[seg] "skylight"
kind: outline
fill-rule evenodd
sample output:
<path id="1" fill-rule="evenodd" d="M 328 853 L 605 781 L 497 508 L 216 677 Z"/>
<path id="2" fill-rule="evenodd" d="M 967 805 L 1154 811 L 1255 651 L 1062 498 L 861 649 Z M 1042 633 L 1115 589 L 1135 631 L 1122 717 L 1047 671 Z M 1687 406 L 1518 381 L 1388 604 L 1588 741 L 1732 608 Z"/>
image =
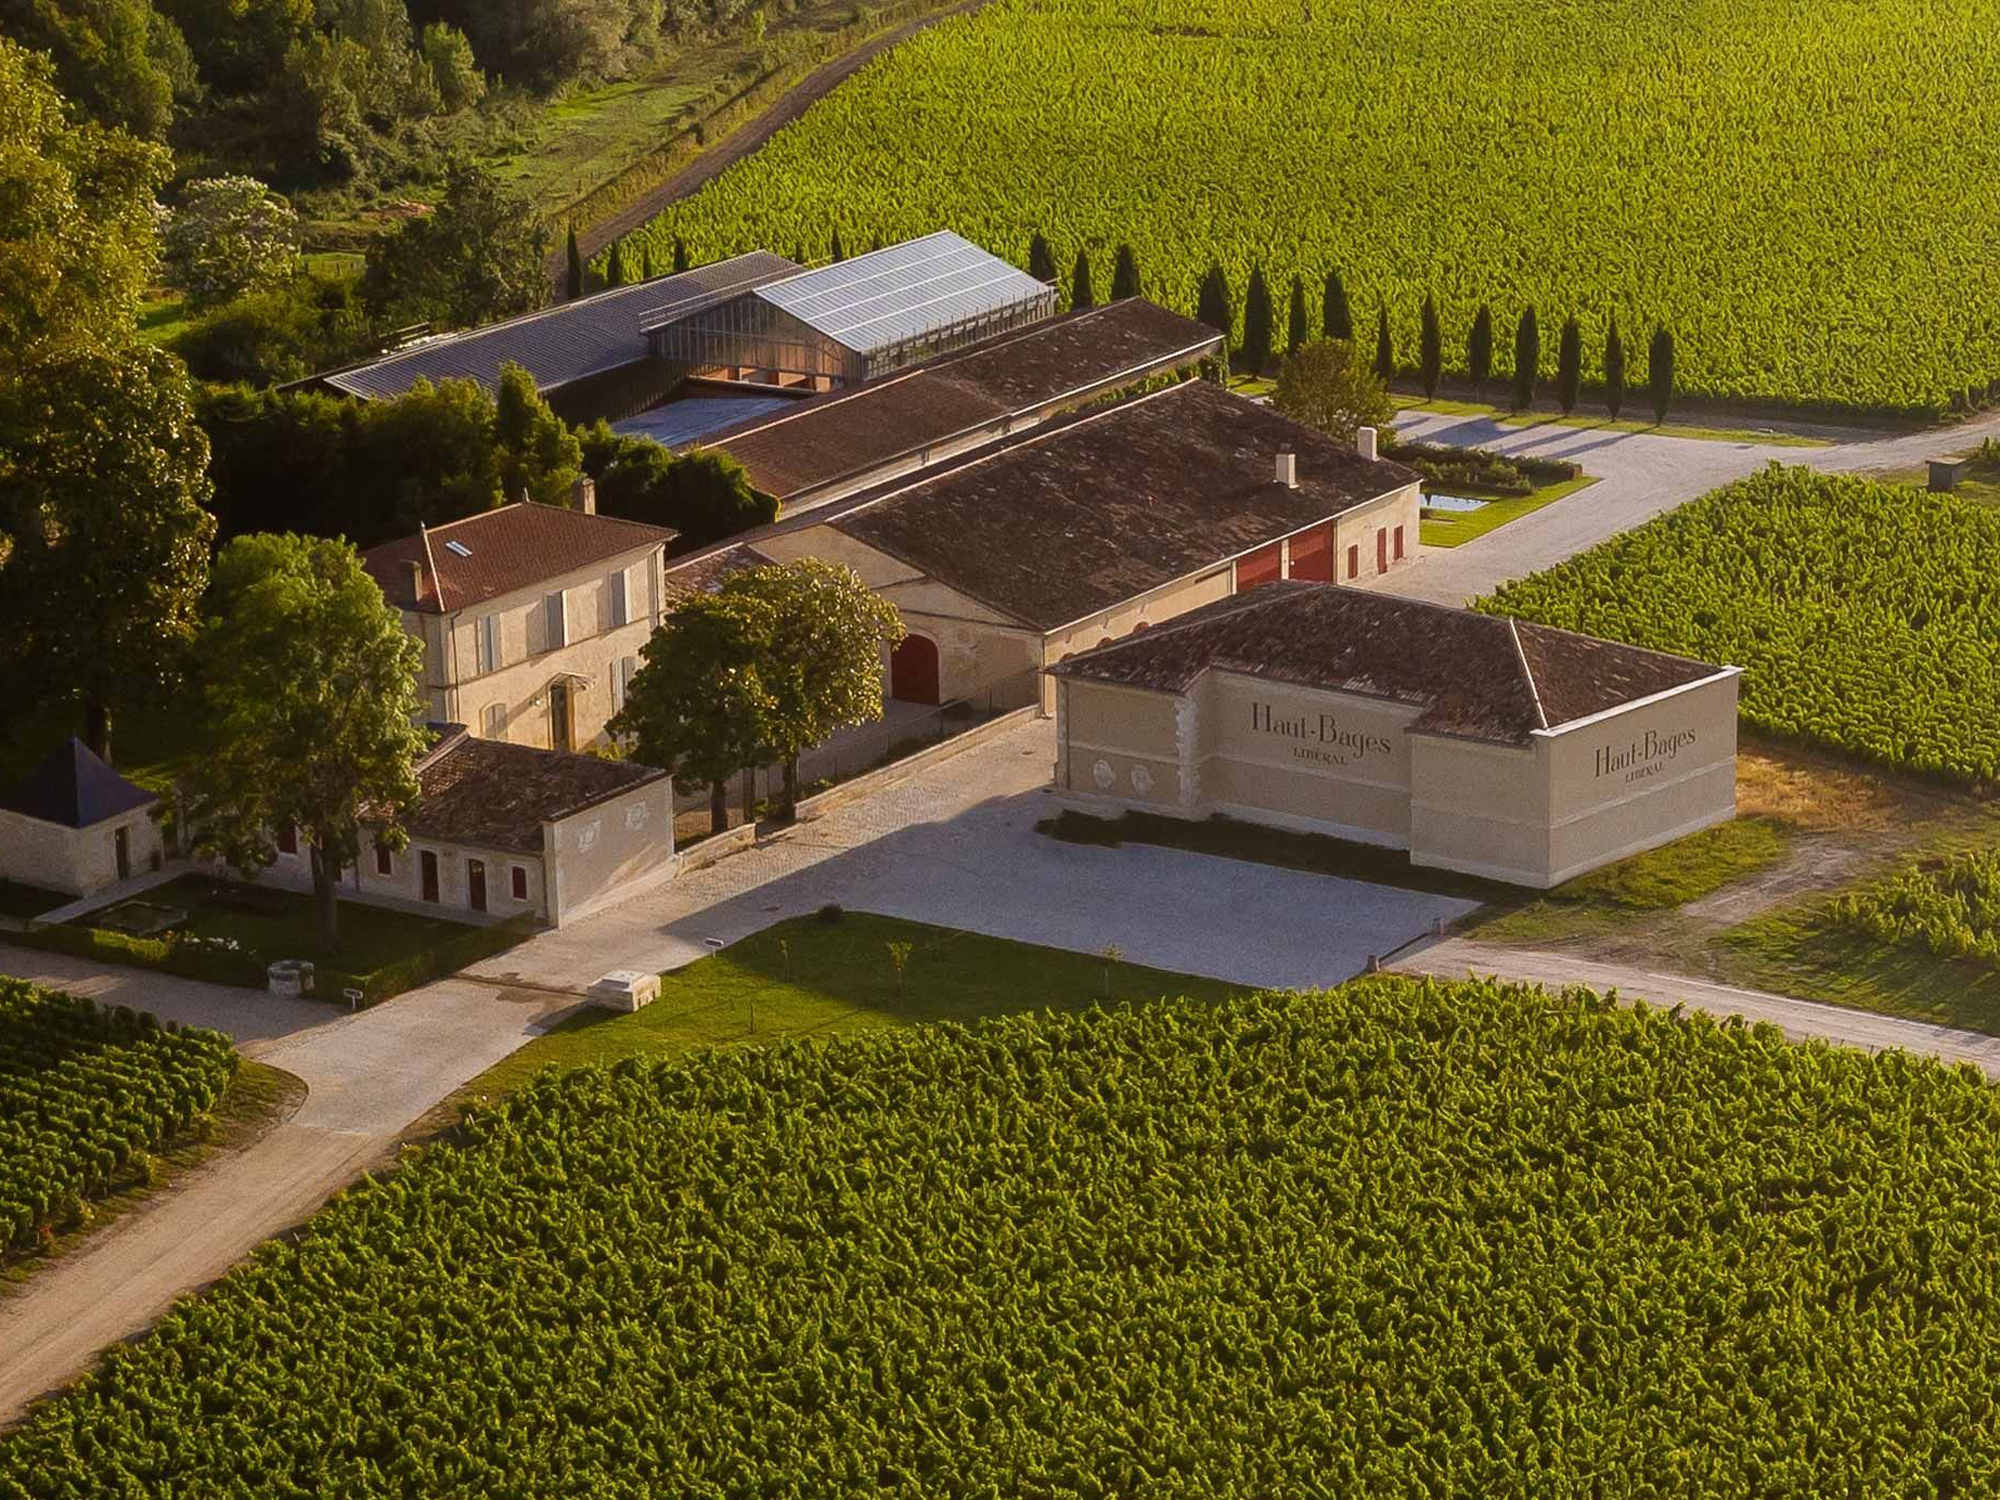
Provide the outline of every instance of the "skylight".
<path id="1" fill-rule="evenodd" d="M 445 544 L 447 550 L 460 557 L 469 558 L 472 554 L 471 549 L 457 540 L 448 540 Z"/>

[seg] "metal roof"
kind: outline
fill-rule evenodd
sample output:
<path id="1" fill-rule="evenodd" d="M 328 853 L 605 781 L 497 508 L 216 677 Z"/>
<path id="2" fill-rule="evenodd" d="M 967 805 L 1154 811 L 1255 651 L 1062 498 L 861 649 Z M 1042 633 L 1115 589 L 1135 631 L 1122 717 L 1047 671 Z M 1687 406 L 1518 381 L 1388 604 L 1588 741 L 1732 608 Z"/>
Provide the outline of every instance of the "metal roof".
<path id="1" fill-rule="evenodd" d="M 624 436 L 647 438 L 669 447 L 695 443 L 704 438 L 756 418 L 798 405 L 799 396 L 704 396 L 683 398 L 612 424 L 613 431 Z"/>
<path id="2" fill-rule="evenodd" d="M 848 349 L 865 354 L 889 348 L 937 329 L 1052 296 L 1049 287 L 948 230 L 940 232 L 758 286 L 756 295 Z"/>
<path id="3" fill-rule="evenodd" d="M 376 361 L 317 377 L 327 385 L 363 399 L 388 399 L 406 393 L 417 379 L 469 378 L 496 389 L 502 363 L 523 365 L 543 392 L 594 374 L 638 361 L 648 355 L 640 324 L 675 319 L 798 271 L 796 263 L 762 250 L 679 273 L 595 294 L 492 325 L 434 338 Z"/>

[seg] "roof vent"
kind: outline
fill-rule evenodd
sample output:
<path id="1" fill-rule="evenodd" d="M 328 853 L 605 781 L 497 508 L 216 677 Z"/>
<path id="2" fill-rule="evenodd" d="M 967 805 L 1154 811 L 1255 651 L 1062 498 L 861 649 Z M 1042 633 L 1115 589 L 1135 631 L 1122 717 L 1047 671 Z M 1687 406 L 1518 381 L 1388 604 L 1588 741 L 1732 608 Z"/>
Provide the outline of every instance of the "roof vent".
<path id="1" fill-rule="evenodd" d="M 1275 470 L 1275 482 L 1287 488 L 1296 489 L 1298 485 L 1296 453 L 1283 452 L 1276 455 Z"/>
<path id="2" fill-rule="evenodd" d="M 459 557 L 468 558 L 473 555 L 471 549 L 456 539 L 445 542 L 446 549 Z"/>
<path id="3" fill-rule="evenodd" d="M 1359 457 L 1372 463 L 1378 459 L 1378 430 L 1373 426 L 1363 425 L 1356 430 L 1356 446 Z"/>

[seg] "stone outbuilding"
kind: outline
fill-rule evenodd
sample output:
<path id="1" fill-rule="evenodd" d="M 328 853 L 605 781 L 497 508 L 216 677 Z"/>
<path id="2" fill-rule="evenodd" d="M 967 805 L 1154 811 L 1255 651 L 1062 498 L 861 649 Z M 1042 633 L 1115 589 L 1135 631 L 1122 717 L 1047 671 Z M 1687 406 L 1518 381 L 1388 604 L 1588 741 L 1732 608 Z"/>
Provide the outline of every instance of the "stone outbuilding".
<path id="1" fill-rule="evenodd" d="M 74 737 L 50 753 L 25 780 L 0 792 L 0 879 L 77 896 L 88 896 L 144 871 L 159 869 L 166 856 L 165 832 L 152 814 L 159 801 L 157 795 L 131 783 Z"/>

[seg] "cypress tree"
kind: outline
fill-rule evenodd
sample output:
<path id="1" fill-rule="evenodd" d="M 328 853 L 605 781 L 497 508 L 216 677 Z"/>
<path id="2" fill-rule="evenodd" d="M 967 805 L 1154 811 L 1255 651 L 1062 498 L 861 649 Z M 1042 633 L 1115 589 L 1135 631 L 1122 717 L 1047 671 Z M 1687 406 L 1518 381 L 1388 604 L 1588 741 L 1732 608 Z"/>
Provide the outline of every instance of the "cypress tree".
<path id="1" fill-rule="evenodd" d="M 641 281 L 648 281 L 653 279 L 654 272 L 651 243 L 649 239 L 642 243 L 640 277 Z"/>
<path id="2" fill-rule="evenodd" d="M 1200 283 L 1196 316 L 1198 321 L 1220 333 L 1223 337 L 1225 353 L 1234 331 L 1233 300 L 1224 271 L 1219 264 L 1213 262 Z"/>
<path id="3" fill-rule="evenodd" d="M 1517 327 L 1515 344 L 1514 381 L 1514 404 L 1516 409 L 1527 409 L 1532 403 L 1535 387 L 1539 376 L 1540 334 L 1535 310 L 1531 304 L 1523 313 Z"/>
<path id="4" fill-rule="evenodd" d="M 1120 244 L 1117 249 L 1111 295 L 1111 300 L 1116 301 L 1141 296 L 1141 283 L 1135 254 L 1129 244 Z"/>
<path id="5" fill-rule="evenodd" d="M 1575 409 L 1580 391 L 1581 369 L 1581 335 L 1577 319 L 1572 315 L 1566 319 L 1560 332 L 1558 358 L 1558 398 L 1561 409 L 1566 416 Z"/>
<path id="6" fill-rule="evenodd" d="M 566 243 L 566 298 L 572 300 L 582 295 L 584 284 L 584 268 L 574 224 L 572 220 L 568 227 Z"/>
<path id="7" fill-rule="evenodd" d="M 1434 298 L 1427 294 L 1422 305 L 1419 368 L 1423 392 L 1427 400 L 1435 396 L 1442 372 L 1442 334 Z"/>
<path id="8" fill-rule="evenodd" d="M 690 268 L 690 263 L 688 253 L 683 239 L 676 237 L 674 242 L 673 259 L 673 267 L 675 274 L 685 273 Z"/>
<path id="9" fill-rule="evenodd" d="M 839 230 L 836 225 L 832 233 L 830 252 L 830 261 L 837 263 L 846 260 L 846 255 Z"/>
<path id="10" fill-rule="evenodd" d="M 1604 358 L 1607 410 L 1614 421 L 1619 417 L 1624 398 L 1626 377 L 1625 356 L 1614 313 L 1611 319 Z"/>
<path id="11" fill-rule="evenodd" d="M 1468 339 L 1468 373 L 1476 391 L 1491 377 L 1493 349 L 1493 322 L 1490 307 L 1482 303 L 1475 317 Z"/>
<path id="12" fill-rule="evenodd" d="M 1375 358 L 1373 366 L 1375 375 L 1386 384 L 1393 376 L 1395 368 L 1393 347 L 1389 319 L 1385 303 L 1379 307 Z"/>
<path id="13" fill-rule="evenodd" d="M 1323 296 L 1323 333 L 1327 338 L 1351 343 L 1353 339 L 1353 327 L 1348 299 L 1340 273 L 1335 269 L 1327 274 Z"/>
<path id="14" fill-rule="evenodd" d="M 1036 280 L 1047 285 L 1053 285 L 1058 279 L 1058 272 L 1053 252 L 1047 240 L 1039 231 L 1032 235 L 1028 253 L 1028 274 Z"/>
<path id="15" fill-rule="evenodd" d="M 1295 275 L 1291 284 L 1288 310 L 1287 355 L 1291 354 L 1308 341 L 1309 337 L 1306 302 L 1302 278 Z"/>
<path id="16" fill-rule="evenodd" d="M 1070 304 L 1071 310 L 1086 309 L 1096 305 L 1090 264 L 1086 250 L 1079 250 L 1073 269 Z"/>
<path id="17" fill-rule="evenodd" d="M 1275 327 L 1275 310 L 1262 267 L 1254 267 L 1246 290 L 1242 350 L 1245 365 L 1251 375 L 1261 375 L 1269 365 L 1273 350 Z"/>
<path id="18" fill-rule="evenodd" d="M 624 286 L 626 279 L 622 251 L 622 241 L 613 240 L 607 256 L 605 278 L 606 288 L 613 288 Z"/>
<path id="19" fill-rule="evenodd" d="M 1653 336 L 1649 356 L 1649 387 L 1656 423 L 1664 423 L 1673 394 L 1675 354 L 1673 335 L 1663 326 L 1658 326 Z"/>

